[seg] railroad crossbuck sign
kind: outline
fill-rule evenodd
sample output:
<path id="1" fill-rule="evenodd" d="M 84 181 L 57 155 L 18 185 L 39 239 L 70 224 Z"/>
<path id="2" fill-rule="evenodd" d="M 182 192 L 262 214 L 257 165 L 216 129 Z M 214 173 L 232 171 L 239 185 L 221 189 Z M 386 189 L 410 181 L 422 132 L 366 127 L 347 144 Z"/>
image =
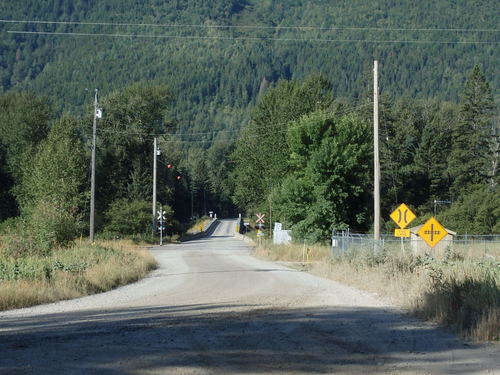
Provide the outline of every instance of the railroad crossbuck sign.
<path id="1" fill-rule="evenodd" d="M 256 218 L 256 223 L 260 224 L 264 224 L 264 220 L 265 214 L 259 213 L 257 215 L 256 213 L 257 220 Z"/>
<path id="2" fill-rule="evenodd" d="M 431 248 L 435 246 L 439 242 L 447 235 L 446 229 L 434 218 L 430 218 L 418 231 L 417 233 Z"/>
<path id="3" fill-rule="evenodd" d="M 416 215 L 410 210 L 406 204 L 402 203 L 397 209 L 392 212 L 390 216 L 393 221 L 402 229 L 403 229 L 412 221 L 416 218 Z"/>
<path id="4" fill-rule="evenodd" d="M 157 217 L 158 220 L 166 220 L 166 215 L 165 217 L 166 211 L 157 211 L 158 216 Z"/>

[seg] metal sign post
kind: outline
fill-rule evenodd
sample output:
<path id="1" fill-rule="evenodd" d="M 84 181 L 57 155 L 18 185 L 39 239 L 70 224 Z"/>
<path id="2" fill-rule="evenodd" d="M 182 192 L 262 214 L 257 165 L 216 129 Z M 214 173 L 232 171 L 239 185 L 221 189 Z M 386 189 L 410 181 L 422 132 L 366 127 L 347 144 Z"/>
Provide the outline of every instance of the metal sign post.
<path id="1" fill-rule="evenodd" d="M 393 221 L 399 226 L 399 229 L 395 229 L 394 235 L 401 238 L 401 246 L 402 254 L 405 255 L 404 242 L 403 238 L 409 238 L 411 234 L 409 229 L 405 229 L 407 225 L 415 219 L 416 215 L 410 210 L 406 204 L 402 203 L 399 207 L 392 212 L 390 216 Z"/>
<path id="2" fill-rule="evenodd" d="M 166 217 L 165 218 L 166 211 L 162 210 L 162 206 L 160 204 L 160 210 L 156 213 L 158 214 L 157 218 L 159 223 L 160 237 L 160 246 L 162 245 L 163 239 L 163 230 L 165 229 L 164 224 Z"/>

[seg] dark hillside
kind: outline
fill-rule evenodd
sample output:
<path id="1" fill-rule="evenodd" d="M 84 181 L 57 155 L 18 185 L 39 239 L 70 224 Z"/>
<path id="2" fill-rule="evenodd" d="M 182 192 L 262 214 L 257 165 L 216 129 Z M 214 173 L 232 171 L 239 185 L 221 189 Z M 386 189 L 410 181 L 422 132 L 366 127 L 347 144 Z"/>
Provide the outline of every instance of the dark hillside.
<path id="1" fill-rule="evenodd" d="M 457 101 L 467 73 L 476 64 L 480 65 L 491 83 L 496 99 L 499 81 L 498 62 L 500 37 L 497 28 L 498 3 L 494 1 L 431 1 L 416 7 L 412 1 L 378 1 L 369 3 L 346 1 L 261 1 L 221 0 L 206 2 L 199 0 L 156 1 L 118 0 L 93 1 L 43 0 L 22 0 L 18 2 L 1 2 L 0 11 L 4 20 L 32 20 L 97 23 L 101 24 L 79 24 L 1 23 L 0 53 L 0 90 L 30 90 L 54 97 L 58 107 L 73 110 L 91 102 L 91 97 L 85 89 L 98 87 L 103 94 L 137 81 L 149 81 L 170 86 L 176 97 L 175 114 L 179 121 L 181 131 L 198 132 L 240 127 L 247 118 L 247 108 L 254 104 L 263 78 L 271 82 L 293 78 L 301 79 L 313 72 L 322 72 L 331 80 L 336 96 L 356 98 L 369 91 L 372 59 L 379 59 L 381 64 L 381 87 L 383 92 L 420 98 L 434 97 Z M 98 34 L 93 36 L 71 35 L 11 34 L 16 31 Z M 316 28 L 295 28 L 309 25 Z"/>

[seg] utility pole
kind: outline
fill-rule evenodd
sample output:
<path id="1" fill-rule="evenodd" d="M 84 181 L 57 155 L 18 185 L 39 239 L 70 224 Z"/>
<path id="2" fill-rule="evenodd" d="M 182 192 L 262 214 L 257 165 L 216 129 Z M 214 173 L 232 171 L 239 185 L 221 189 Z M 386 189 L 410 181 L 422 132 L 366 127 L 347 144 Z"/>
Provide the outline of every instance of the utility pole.
<path id="1" fill-rule="evenodd" d="M 373 110 L 374 132 L 374 237 L 375 241 L 380 241 L 380 171 L 379 148 L 379 129 L 378 106 L 378 62 L 376 59 L 374 62 L 374 106 Z"/>
<path id="2" fill-rule="evenodd" d="M 153 166 L 153 192 L 152 213 L 152 236 L 156 235 L 155 234 L 156 224 L 156 189 L 157 167 L 157 156 L 158 152 L 157 145 L 157 139 L 155 136 L 154 141 Z"/>
<path id="3" fill-rule="evenodd" d="M 194 192 L 193 194 L 194 188 L 192 184 L 193 184 L 193 183 L 191 182 L 191 220 L 194 220 Z"/>
<path id="4" fill-rule="evenodd" d="M 271 192 L 269 196 L 269 237 L 272 241 L 273 240 L 272 227 L 272 192 Z"/>
<path id="5" fill-rule="evenodd" d="M 95 210 L 95 169 L 96 147 L 96 130 L 97 116 L 101 117 L 98 107 L 97 96 L 98 91 L 96 88 L 95 91 L 94 110 L 93 123 L 92 150 L 91 159 L 91 190 L 90 213 L 90 228 L 89 239 L 92 244 L 94 241 L 94 232 Z"/>

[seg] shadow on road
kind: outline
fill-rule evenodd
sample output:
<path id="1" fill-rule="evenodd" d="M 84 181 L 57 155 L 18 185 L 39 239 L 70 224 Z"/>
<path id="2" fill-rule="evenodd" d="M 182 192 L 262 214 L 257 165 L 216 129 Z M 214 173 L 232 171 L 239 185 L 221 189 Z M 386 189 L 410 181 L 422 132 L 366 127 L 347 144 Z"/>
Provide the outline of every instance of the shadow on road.
<path id="1" fill-rule="evenodd" d="M 460 362 L 453 370 L 453 374 L 469 374 L 473 364 L 479 362 L 476 347 L 463 344 L 435 327 L 412 324 L 410 319 L 403 319 L 397 314 L 381 309 L 355 308 L 307 308 L 275 309 L 262 306 L 232 305 L 189 305 L 183 306 L 140 308 L 103 311 L 89 311 L 22 318 L 0 318 L 0 374 L 21 373 L 26 365 L 35 373 L 65 374 L 70 373 L 111 374 L 138 374 L 147 368 L 147 373 L 168 373 L 172 369 L 177 369 L 176 374 L 195 373 L 192 368 L 210 369 L 209 373 L 225 372 L 236 374 L 256 373 L 265 374 L 273 372 L 290 373 L 301 372 L 314 374 L 327 372 L 377 374 L 389 369 L 402 373 L 411 368 L 431 368 L 430 373 L 448 373 L 440 367 L 448 364 L 451 349 Z"/>

